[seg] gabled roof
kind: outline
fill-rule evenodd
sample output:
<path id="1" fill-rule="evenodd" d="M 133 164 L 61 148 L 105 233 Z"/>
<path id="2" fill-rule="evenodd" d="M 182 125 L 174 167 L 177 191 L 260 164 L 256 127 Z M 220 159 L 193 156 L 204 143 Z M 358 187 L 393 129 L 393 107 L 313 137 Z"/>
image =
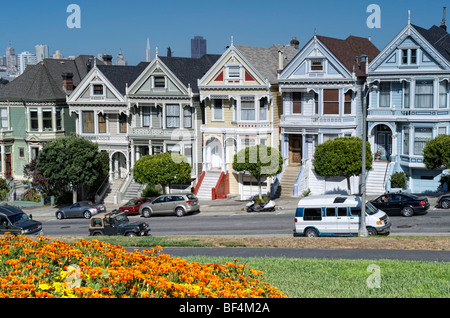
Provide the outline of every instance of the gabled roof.
<path id="1" fill-rule="evenodd" d="M 279 51 L 283 51 L 284 61 L 284 67 L 296 56 L 299 51 L 298 49 L 292 46 L 288 45 L 273 45 L 269 48 L 255 47 L 250 46 L 234 45 L 235 47 L 256 70 L 272 84 L 275 84 L 277 81 L 277 74 L 279 63 Z"/>
<path id="2" fill-rule="evenodd" d="M 360 68 L 357 63 L 356 57 L 364 54 L 368 56 L 369 62 L 373 60 L 380 52 L 375 46 L 369 39 L 360 37 L 352 36 L 347 37 L 345 40 L 322 36 L 316 36 L 347 69 L 351 73 L 355 71 L 356 76 L 366 76 L 365 69 Z"/>
<path id="3" fill-rule="evenodd" d="M 80 55 L 75 60 L 65 59 L 45 59 L 38 64 L 27 67 L 24 73 L 0 89 L 0 100 L 28 100 L 39 101 L 60 100 L 65 101 L 68 94 L 63 88 L 62 83 L 62 73 L 72 73 L 74 87 L 77 86 L 88 72 L 87 65 L 89 59 L 92 59 L 92 66 L 94 62 L 94 56 Z M 103 62 L 96 60 L 97 63 L 102 64 Z"/>
<path id="4" fill-rule="evenodd" d="M 431 45 L 450 63 L 450 34 L 446 30 L 441 27 L 434 25 L 427 30 L 421 27 L 411 24 L 412 27 Z"/>
<path id="5" fill-rule="evenodd" d="M 171 57 L 157 56 L 186 87 L 191 87 L 193 93 L 199 93 L 198 84 L 198 79 L 202 78 L 220 57 L 221 55 L 206 54 L 199 58 L 175 57 Z"/>
<path id="6" fill-rule="evenodd" d="M 107 65 L 97 65 L 98 69 L 123 96 L 126 94 L 126 87 L 131 85 L 136 79 L 145 69 L 148 66 L 149 62 L 140 62 L 138 65 L 134 66 Z"/>

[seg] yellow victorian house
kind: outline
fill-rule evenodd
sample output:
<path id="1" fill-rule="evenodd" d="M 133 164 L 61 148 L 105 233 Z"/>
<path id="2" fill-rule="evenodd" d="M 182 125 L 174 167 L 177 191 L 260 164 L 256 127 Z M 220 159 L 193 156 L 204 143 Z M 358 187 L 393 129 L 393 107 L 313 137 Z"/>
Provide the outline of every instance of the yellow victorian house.
<path id="1" fill-rule="evenodd" d="M 234 45 L 233 42 L 218 60 L 198 82 L 203 109 L 203 121 L 201 128 L 203 151 L 202 174 L 194 190 L 200 199 L 213 199 L 226 197 L 228 194 L 237 195 L 242 199 L 247 199 L 258 193 L 257 181 L 253 177 L 233 171 L 232 166 L 234 155 L 240 150 L 250 146 L 259 145 L 271 146 L 279 150 L 280 140 L 279 127 L 282 105 L 282 99 L 278 89 L 277 75 L 299 51 L 297 45 L 274 45 L 268 48 Z M 263 184 L 263 193 L 269 193 L 272 180 L 268 178 Z"/>

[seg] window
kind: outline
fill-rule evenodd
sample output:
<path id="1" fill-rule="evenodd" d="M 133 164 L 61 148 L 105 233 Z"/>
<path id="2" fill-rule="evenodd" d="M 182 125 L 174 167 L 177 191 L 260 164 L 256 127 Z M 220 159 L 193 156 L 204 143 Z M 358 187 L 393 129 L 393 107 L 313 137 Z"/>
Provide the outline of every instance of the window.
<path id="1" fill-rule="evenodd" d="M 329 217 L 335 217 L 336 215 L 336 213 L 335 208 L 326 208 L 326 216 Z"/>
<path id="2" fill-rule="evenodd" d="M 56 108 L 56 116 L 55 114 L 56 120 L 56 130 L 62 130 L 62 109 L 60 108 Z"/>
<path id="3" fill-rule="evenodd" d="M 411 49 L 410 52 L 411 53 L 410 60 L 410 64 L 416 64 L 417 62 L 417 49 Z"/>
<path id="4" fill-rule="evenodd" d="M 337 210 L 338 214 L 339 217 L 346 216 L 347 216 L 347 208 L 343 207 L 339 207 Z"/>
<path id="5" fill-rule="evenodd" d="M 427 142 L 432 139 L 432 128 L 415 128 L 414 150 L 414 155 L 423 155 L 423 150 L 425 147 Z"/>
<path id="6" fill-rule="evenodd" d="M 165 88 L 166 84 L 165 83 L 165 77 L 163 76 L 155 76 L 154 79 L 154 87 L 157 88 Z"/>
<path id="7" fill-rule="evenodd" d="M 0 124 L 2 129 L 7 129 L 8 127 L 8 109 L 6 108 L 1 108 L 0 111 Z"/>
<path id="8" fill-rule="evenodd" d="M 261 100 L 260 98 L 260 103 L 259 120 L 262 121 L 267 121 L 268 119 L 268 105 L 267 100 L 266 98 L 262 98 Z"/>
<path id="9" fill-rule="evenodd" d="M 185 144 L 184 147 L 184 154 L 187 159 L 188 163 L 192 166 L 192 144 Z"/>
<path id="10" fill-rule="evenodd" d="M 44 132 L 45 131 L 49 131 L 53 129 L 52 124 L 52 111 L 48 109 L 44 109 L 42 113 L 43 125 Z"/>
<path id="11" fill-rule="evenodd" d="M 448 85 L 447 81 L 441 81 L 439 85 L 439 108 L 447 108 L 447 97 Z"/>
<path id="12" fill-rule="evenodd" d="M 352 93 L 351 91 L 347 91 L 344 95 L 344 114 L 351 114 L 352 112 Z"/>
<path id="13" fill-rule="evenodd" d="M 404 49 L 400 52 L 402 52 L 401 54 L 401 58 L 402 64 L 408 64 L 408 50 L 406 49 Z"/>
<path id="14" fill-rule="evenodd" d="M 314 93 L 314 108 L 315 114 L 317 114 L 318 116 L 319 112 L 319 95 L 316 93 Z"/>
<path id="15" fill-rule="evenodd" d="M 323 109 L 323 114 L 339 114 L 339 90 L 337 89 L 324 89 L 323 92 Z"/>
<path id="16" fill-rule="evenodd" d="M 432 108 L 433 106 L 433 81 L 431 80 L 419 80 L 416 82 L 415 101 L 415 107 L 418 108 Z"/>
<path id="17" fill-rule="evenodd" d="M 173 105 L 166 105 L 166 127 L 169 128 L 179 128 L 180 126 L 180 106 L 177 104 Z"/>
<path id="18" fill-rule="evenodd" d="M 338 134 L 323 134 L 323 142 L 337 138 L 338 138 Z"/>
<path id="19" fill-rule="evenodd" d="M 106 118 L 104 114 L 99 113 L 98 116 L 98 132 L 101 133 L 106 133 Z"/>
<path id="20" fill-rule="evenodd" d="M 379 88 L 380 86 L 380 91 L 379 106 L 382 107 L 390 107 L 390 99 L 391 83 L 389 82 L 381 82 Z"/>
<path id="21" fill-rule="evenodd" d="M 184 128 L 192 128 L 192 107 L 186 106 L 183 109 L 183 124 Z"/>
<path id="22" fill-rule="evenodd" d="M 301 93 L 297 92 L 294 92 L 293 94 L 293 98 L 292 113 L 295 114 L 301 114 L 301 95 L 302 97 Z"/>
<path id="23" fill-rule="evenodd" d="M 93 85 L 93 94 L 96 95 L 103 95 L 103 85 Z"/>
<path id="24" fill-rule="evenodd" d="M 212 112 L 212 120 L 219 121 L 223 121 L 223 100 L 219 99 L 214 99 L 212 103 L 213 103 Z"/>
<path id="25" fill-rule="evenodd" d="M 246 121 L 254 121 L 255 119 L 255 102 L 254 97 L 247 97 L 243 96 L 245 97 L 241 97 L 241 120 Z"/>
<path id="26" fill-rule="evenodd" d="M 33 131 L 37 131 L 39 129 L 38 118 L 38 111 L 36 110 L 30 110 L 30 129 Z"/>
<path id="27" fill-rule="evenodd" d="M 311 71 L 323 71 L 323 60 L 311 60 Z"/>
<path id="28" fill-rule="evenodd" d="M 361 214 L 361 208 L 359 207 L 351 207 L 350 210 L 351 216 L 360 216 Z"/>
<path id="29" fill-rule="evenodd" d="M 405 127 L 404 129 L 403 136 L 403 154 L 405 155 L 409 155 L 409 146 L 410 142 L 409 140 L 410 136 L 409 131 L 409 127 Z"/>
<path id="30" fill-rule="evenodd" d="M 180 154 L 180 145 L 178 144 L 167 144 L 167 150 L 168 152 Z"/>
<path id="31" fill-rule="evenodd" d="M 146 106 L 144 107 L 142 107 L 142 126 L 145 127 L 150 127 L 150 107 Z"/>
<path id="32" fill-rule="evenodd" d="M 403 107 L 406 109 L 410 108 L 410 83 L 408 82 L 404 82 L 403 85 Z"/>
<path id="33" fill-rule="evenodd" d="M 18 147 L 19 153 L 19 158 L 21 159 L 25 159 L 25 148 L 23 147 Z"/>
<path id="34" fill-rule="evenodd" d="M 321 209 L 319 208 L 306 208 L 304 209 L 303 220 L 306 221 L 318 221 L 322 220 Z"/>
<path id="35" fill-rule="evenodd" d="M 233 66 L 228 66 L 228 77 L 230 78 L 239 79 L 241 76 L 240 66 L 238 65 L 231 65 Z"/>
<path id="36" fill-rule="evenodd" d="M 438 135 L 444 135 L 448 134 L 446 132 L 446 127 L 438 127 Z"/>
<path id="37" fill-rule="evenodd" d="M 127 131 L 127 116 L 125 114 L 121 114 L 119 117 L 119 132 L 122 133 L 126 133 Z"/>
<path id="38" fill-rule="evenodd" d="M 92 111 L 83 111 L 82 114 L 82 129 L 83 133 L 93 133 L 95 132 L 94 125 L 94 112 Z"/>
<path id="39" fill-rule="evenodd" d="M 152 154 L 158 154 L 163 152 L 163 146 L 161 145 L 152 145 Z"/>

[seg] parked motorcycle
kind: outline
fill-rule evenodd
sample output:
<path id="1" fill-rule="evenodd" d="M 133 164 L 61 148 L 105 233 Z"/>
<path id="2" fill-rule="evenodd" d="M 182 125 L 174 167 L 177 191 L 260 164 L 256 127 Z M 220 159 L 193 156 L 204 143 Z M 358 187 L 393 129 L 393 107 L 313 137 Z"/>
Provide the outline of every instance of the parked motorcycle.
<path id="1" fill-rule="evenodd" d="M 270 200 L 263 203 L 257 204 L 255 200 L 254 199 L 246 205 L 246 208 L 247 212 L 258 212 L 275 211 L 276 204 L 274 201 Z"/>

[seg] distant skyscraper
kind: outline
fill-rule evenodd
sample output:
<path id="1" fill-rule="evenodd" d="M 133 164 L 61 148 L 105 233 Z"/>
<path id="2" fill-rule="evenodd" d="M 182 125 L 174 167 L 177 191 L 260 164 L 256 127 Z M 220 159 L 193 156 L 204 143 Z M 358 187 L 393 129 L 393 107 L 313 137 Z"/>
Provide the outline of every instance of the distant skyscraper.
<path id="1" fill-rule="evenodd" d="M 116 61 L 116 65 L 128 65 L 126 60 L 124 58 L 123 54 L 120 52 L 117 56 Z"/>
<path id="2" fill-rule="evenodd" d="M 25 70 L 28 65 L 33 65 L 37 64 L 37 60 L 36 55 L 33 54 L 27 51 L 20 53 L 17 57 L 19 74 L 22 74 Z"/>
<path id="3" fill-rule="evenodd" d="M 46 58 L 49 58 L 49 49 L 48 45 L 44 45 L 40 44 L 35 46 L 35 53 L 37 60 L 37 62 L 39 62 Z"/>
<path id="4" fill-rule="evenodd" d="M 52 58 L 55 59 L 64 59 L 64 57 L 61 53 L 60 50 L 56 50 L 55 54 L 53 54 Z"/>
<path id="5" fill-rule="evenodd" d="M 196 36 L 192 39 L 191 40 L 191 57 L 194 58 L 200 58 L 207 53 L 206 43 L 206 39 L 205 39 L 201 36 Z"/>
<path id="6" fill-rule="evenodd" d="M 11 46 L 9 46 L 6 50 L 6 65 L 8 70 L 14 71 L 16 70 L 17 62 L 17 56 L 15 55 L 15 51 L 13 47 Z"/>
<path id="7" fill-rule="evenodd" d="M 151 54 L 150 45 L 149 38 L 147 38 L 146 56 L 146 62 L 151 62 Z"/>

